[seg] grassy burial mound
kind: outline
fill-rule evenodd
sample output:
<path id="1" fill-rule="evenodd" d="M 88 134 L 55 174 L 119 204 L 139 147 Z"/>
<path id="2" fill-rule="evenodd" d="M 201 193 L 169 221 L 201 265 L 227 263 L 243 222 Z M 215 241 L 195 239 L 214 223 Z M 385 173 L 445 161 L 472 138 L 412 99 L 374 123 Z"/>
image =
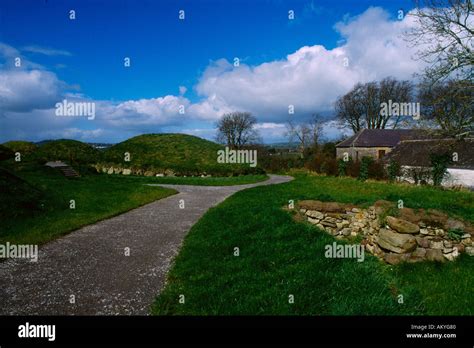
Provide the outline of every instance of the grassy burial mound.
<path id="1" fill-rule="evenodd" d="M 35 144 L 27 141 L 10 141 L 3 144 L 3 146 L 11 151 L 15 154 L 20 153 L 20 160 L 18 164 L 34 162 L 43 164 L 49 161 L 64 161 L 72 165 L 85 165 L 94 164 L 100 161 L 101 156 L 101 152 L 88 144 L 74 140 L 61 139 L 57 140 L 45 141 L 39 144 Z"/>
<path id="2" fill-rule="evenodd" d="M 152 176 L 163 174 L 169 176 L 176 175 L 180 176 L 207 175 L 220 176 L 263 173 L 259 167 L 253 168 L 246 164 L 222 164 L 217 162 L 218 150 L 222 149 L 222 145 L 194 136 L 182 134 L 148 134 L 134 137 L 111 147 L 104 152 L 104 159 L 96 169 L 103 172 Z"/>
<path id="3" fill-rule="evenodd" d="M 77 165 L 94 164 L 100 161 L 101 156 L 101 152 L 88 144 L 74 140 L 60 139 L 62 140 L 57 140 L 49 141 L 40 146 L 36 154 L 37 158 L 42 162 L 53 161 L 64 161 L 72 165 Z"/>
<path id="4" fill-rule="evenodd" d="M 3 146 L 14 152 L 19 152 L 22 156 L 25 155 L 27 156 L 33 153 L 38 149 L 37 145 L 31 142 L 25 141 L 10 141 L 3 144 Z"/>

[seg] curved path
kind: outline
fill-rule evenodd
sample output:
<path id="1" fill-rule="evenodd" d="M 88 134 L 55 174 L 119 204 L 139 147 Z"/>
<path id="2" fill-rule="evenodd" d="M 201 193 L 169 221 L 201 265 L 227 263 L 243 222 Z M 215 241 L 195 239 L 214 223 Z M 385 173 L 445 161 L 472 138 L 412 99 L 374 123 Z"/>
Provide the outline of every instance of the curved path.
<path id="1" fill-rule="evenodd" d="M 292 177 L 271 175 L 270 179 L 259 183 L 235 186 L 219 186 L 157 185 L 176 189 L 179 193 L 135 209 L 120 215 L 82 228 L 47 244 L 39 249 L 38 263 L 13 258 L 0 264 L 0 314 L 43 315 L 146 315 L 150 305 L 163 286 L 172 261 L 191 226 L 211 207 L 216 205 L 234 193 L 243 189 L 264 185 L 284 183 L 290 181 Z M 180 201 L 184 199 L 184 209 L 180 208 Z M 130 249 L 130 255 L 126 256 L 126 248 Z"/>

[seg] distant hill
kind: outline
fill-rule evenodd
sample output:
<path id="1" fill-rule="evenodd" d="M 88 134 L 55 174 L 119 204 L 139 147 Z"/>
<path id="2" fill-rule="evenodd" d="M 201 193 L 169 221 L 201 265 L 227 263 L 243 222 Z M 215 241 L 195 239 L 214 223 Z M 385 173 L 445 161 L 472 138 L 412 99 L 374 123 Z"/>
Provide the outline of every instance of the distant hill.
<path id="1" fill-rule="evenodd" d="M 182 134 L 148 134 L 135 137 L 113 146 L 104 151 L 104 162 L 110 164 L 117 164 L 129 168 L 138 168 L 162 173 L 170 170 L 177 174 L 186 175 L 198 175 L 203 173 L 210 174 L 220 174 L 224 175 L 257 172 L 259 169 L 251 168 L 247 165 L 239 165 L 217 164 L 217 150 L 224 148 L 220 145 L 215 143 L 195 136 Z M 127 151 L 130 155 L 130 162 L 125 162 L 124 157 Z"/>

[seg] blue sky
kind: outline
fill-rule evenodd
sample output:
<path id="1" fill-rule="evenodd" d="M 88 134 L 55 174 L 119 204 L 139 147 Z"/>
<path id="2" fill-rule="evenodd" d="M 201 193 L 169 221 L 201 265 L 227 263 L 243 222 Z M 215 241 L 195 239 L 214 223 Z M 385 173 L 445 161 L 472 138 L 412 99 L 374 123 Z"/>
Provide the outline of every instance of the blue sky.
<path id="1" fill-rule="evenodd" d="M 261 132 L 266 142 L 284 140 L 284 123 L 288 117 L 287 104 L 295 105 L 297 120 L 304 120 L 314 111 L 331 116 L 333 99 L 348 90 L 355 82 L 380 79 L 386 76 L 409 78 L 419 67 L 398 37 L 399 31 L 410 24 L 409 20 L 397 18 L 400 8 L 407 12 L 412 8 L 412 1 L 342 1 L 205 0 L 153 1 L 136 0 L 108 1 L 24 1 L 2 0 L 0 7 L 0 101 L 4 104 L 0 112 L 1 131 L 0 141 L 22 138 L 30 140 L 68 137 L 89 141 L 120 141 L 136 134 L 152 132 L 184 132 L 212 139 L 216 120 L 224 111 L 251 111 L 258 119 Z M 66 98 L 97 103 L 97 117 L 91 121 L 79 118 L 58 120 L 54 113 L 56 103 Z M 349 58 L 348 73 L 340 72 L 339 60 Z M 328 122 L 327 137 L 336 137 L 339 131 Z M 15 57 L 22 57 L 22 67 L 12 66 Z M 124 57 L 131 58 L 131 67 L 124 67 Z M 178 105 L 185 106 L 185 114 L 177 114 Z M 75 10 L 76 20 L 69 19 L 69 10 Z M 177 13 L 185 10 L 185 20 L 179 20 Z M 240 67 L 233 67 L 234 57 L 239 57 Z M 289 10 L 294 10 L 295 20 L 288 19 Z M 367 52 L 379 45 L 379 49 L 369 57 Z"/>

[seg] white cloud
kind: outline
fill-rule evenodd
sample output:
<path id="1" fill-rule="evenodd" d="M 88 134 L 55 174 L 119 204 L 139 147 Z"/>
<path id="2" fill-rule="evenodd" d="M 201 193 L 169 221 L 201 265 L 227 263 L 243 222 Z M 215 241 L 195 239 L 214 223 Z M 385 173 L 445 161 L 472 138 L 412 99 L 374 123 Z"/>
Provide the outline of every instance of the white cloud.
<path id="1" fill-rule="evenodd" d="M 59 80 L 55 74 L 47 71 L 37 70 L 7 70 L 0 73 L 0 103 L 5 111 L 10 111 L 27 112 L 36 109 L 44 109 L 53 106 L 61 96 L 62 91 L 64 84 Z"/>
<path id="2" fill-rule="evenodd" d="M 304 118 L 315 112 L 331 113 L 337 97 L 347 92 L 356 82 L 365 82 L 391 76 L 401 79 L 410 79 L 412 74 L 421 70 L 423 63 L 412 60 L 414 49 L 410 49 L 401 37 L 402 32 L 413 24 L 412 18 L 406 17 L 401 21 L 390 20 L 388 13 L 379 8 L 370 8 L 360 15 L 335 24 L 334 28 L 339 32 L 343 39 L 338 47 L 330 49 L 320 45 L 305 46 L 281 59 L 254 66 L 241 63 L 238 68 L 223 58 L 212 62 L 205 70 L 194 88 L 201 100 L 194 102 L 183 96 L 187 91 L 187 87 L 179 86 L 179 96 L 170 95 L 147 99 L 130 100 L 117 103 L 105 100 L 96 102 L 96 122 L 98 129 L 107 129 L 108 134 L 145 133 L 173 127 L 182 129 L 192 122 L 210 126 L 224 113 L 235 111 L 248 111 L 253 113 L 260 122 L 257 127 L 265 138 L 282 138 L 286 130 L 285 123 L 288 118 L 288 106 L 294 104 L 296 120 Z M 25 59 L 25 66 L 19 70 L 5 64 L 0 79 L 0 101 L 9 112 L 9 119 L 18 112 L 31 112 L 32 116 L 39 114 L 33 110 L 49 108 L 65 94 L 66 85 L 58 79 L 56 75 Z M 104 132 L 79 134 L 77 120 L 67 121 L 70 136 L 104 136 Z M 0 55 L 11 57 L 21 54 L 9 45 L 0 44 Z M 333 123 L 326 123 L 327 134 L 335 134 L 338 130 Z M 50 54 L 61 54 L 60 50 L 51 50 Z M 180 105 L 184 107 L 185 113 L 179 114 Z M 202 134 L 210 132 L 207 128 L 202 127 Z M 51 126 L 47 122 L 42 128 L 47 129 Z M 75 94 L 78 100 L 86 96 Z M 39 51 L 34 45 L 30 51 Z M 198 134 L 199 127 L 192 132 Z"/>
<path id="3" fill-rule="evenodd" d="M 42 54 L 48 56 L 56 56 L 60 55 L 65 56 L 71 56 L 71 53 L 67 51 L 45 47 L 38 46 L 34 45 L 29 45 L 31 46 L 26 46 L 22 48 L 23 51 L 33 53 Z"/>
<path id="4" fill-rule="evenodd" d="M 288 105 L 294 105 L 296 116 L 306 116 L 316 111 L 332 111 L 333 104 L 337 97 L 345 93 L 357 82 L 365 82 L 391 76 L 402 79 L 410 79 L 415 72 L 419 71 L 422 64 L 411 59 L 414 52 L 401 37 L 402 32 L 412 24 L 408 16 L 403 21 L 391 21 L 388 14 L 380 8 L 370 8 L 361 15 L 344 22 L 337 23 L 335 27 L 345 40 L 344 44 L 331 50 L 319 45 L 305 46 L 290 54 L 284 59 L 253 66 L 242 64 L 236 68 L 224 59 L 216 61 L 207 68 L 196 87 L 197 92 L 209 101 L 218 100 L 220 104 L 235 109 L 254 112 L 260 121 L 282 121 L 288 118 Z"/>
<path id="5" fill-rule="evenodd" d="M 257 129 L 260 135 L 263 139 L 271 139 L 282 140 L 286 137 L 287 129 L 286 124 L 281 123 L 265 122 L 263 123 L 258 123 L 255 128 Z"/>
<path id="6" fill-rule="evenodd" d="M 144 131 L 152 129 L 158 130 L 161 126 L 170 126 L 184 124 L 189 118 L 187 110 L 190 104 L 189 99 L 179 96 L 166 95 L 168 96 L 148 99 L 131 100 L 116 104 L 106 101 L 97 102 L 97 118 L 100 122 L 109 127 L 142 130 Z M 184 114 L 180 113 L 180 109 L 184 111 Z"/>

